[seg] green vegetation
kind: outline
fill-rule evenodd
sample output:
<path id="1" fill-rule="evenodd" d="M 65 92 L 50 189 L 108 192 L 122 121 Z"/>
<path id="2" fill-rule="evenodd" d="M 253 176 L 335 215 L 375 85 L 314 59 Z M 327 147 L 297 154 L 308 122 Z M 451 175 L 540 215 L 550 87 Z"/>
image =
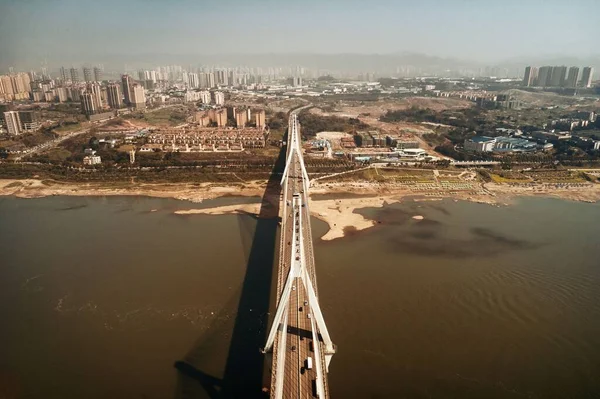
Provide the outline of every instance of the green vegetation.
<path id="1" fill-rule="evenodd" d="M 389 111 L 380 117 L 380 120 L 384 122 L 396 122 L 400 121 L 421 123 L 419 122 L 427 122 L 444 124 L 472 131 L 485 130 L 488 124 L 485 115 L 485 111 L 476 107 L 470 108 L 466 108 L 459 110 L 446 110 L 438 112 L 428 108 L 420 108 L 414 106 L 410 108 L 402 110 Z M 491 128 L 495 128 L 497 124 L 490 125 Z"/>
<path id="2" fill-rule="evenodd" d="M 351 133 L 353 134 L 361 130 L 366 130 L 370 128 L 370 126 L 354 118 L 345 118 L 334 116 L 323 116 L 313 114 L 307 111 L 304 111 L 299 114 L 298 118 L 301 125 L 302 136 L 310 138 L 316 136 L 317 133 L 324 131 L 334 131 Z"/>
<path id="3" fill-rule="evenodd" d="M 67 133 L 77 131 L 82 129 L 83 127 L 81 122 L 66 122 L 52 129 L 54 132 L 59 133 Z"/>
<path id="4" fill-rule="evenodd" d="M 174 126 L 185 123 L 190 111 L 184 107 L 168 107 L 156 111 L 134 112 L 123 117 L 124 119 L 135 120 L 141 120 L 151 125 Z"/>

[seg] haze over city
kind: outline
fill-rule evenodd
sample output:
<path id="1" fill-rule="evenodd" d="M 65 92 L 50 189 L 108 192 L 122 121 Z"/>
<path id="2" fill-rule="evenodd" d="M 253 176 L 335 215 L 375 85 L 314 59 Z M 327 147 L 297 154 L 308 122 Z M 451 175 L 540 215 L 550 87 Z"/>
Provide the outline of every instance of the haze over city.
<path id="1" fill-rule="evenodd" d="M 598 5 L 594 0 L 558 1 L 444 1 L 438 0 L 416 1 L 302 1 L 252 1 L 230 0 L 215 2 L 180 0 L 166 2 L 156 1 L 88 1 L 2 0 L 0 4 L 1 68 L 15 67 L 22 68 L 38 67 L 45 59 L 50 66 L 90 62 L 118 66 L 139 62 L 153 63 L 170 61 L 182 63 L 221 62 L 231 59 L 224 55 L 247 55 L 241 59 L 253 64 L 260 62 L 260 55 L 270 53 L 294 55 L 311 54 L 400 54 L 413 53 L 459 60 L 465 63 L 494 64 L 550 59 L 559 62 L 573 58 L 586 59 L 598 56 L 599 26 L 586 17 Z M 292 61 L 303 61 L 297 57 Z"/>

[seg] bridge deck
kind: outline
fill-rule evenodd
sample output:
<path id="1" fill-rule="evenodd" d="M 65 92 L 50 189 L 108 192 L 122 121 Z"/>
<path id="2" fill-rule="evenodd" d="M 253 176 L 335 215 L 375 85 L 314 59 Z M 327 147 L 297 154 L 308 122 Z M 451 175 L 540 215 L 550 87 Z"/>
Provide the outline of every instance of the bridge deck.
<path id="1" fill-rule="evenodd" d="M 288 306 L 285 326 L 277 333 L 273 347 L 273 360 L 271 380 L 271 398 L 316 398 L 317 361 L 323 374 L 324 399 L 329 398 L 326 370 L 325 346 L 318 333 L 312 333 L 315 325 L 310 305 L 307 288 L 301 279 L 295 276 Z M 277 286 L 277 304 L 282 296 L 291 265 L 292 253 L 294 249 L 293 241 L 294 229 L 293 217 L 294 207 L 292 201 L 294 194 L 299 194 L 304 205 L 299 209 L 302 214 L 302 229 L 300 233 L 303 239 L 306 268 L 316 294 L 318 296 L 315 271 L 308 201 L 308 193 L 304 191 L 305 185 L 300 156 L 294 151 L 290 159 L 289 172 L 283 183 L 283 197 L 280 251 Z M 312 367 L 307 369 L 307 360 L 312 357 Z M 277 390 L 278 383 L 282 384 L 281 391 Z M 316 351 L 314 345 L 319 345 Z M 292 135 L 292 128 L 288 130 Z M 292 140 L 288 136 L 288 143 Z M 282 378 L 283 382 L 277 380 Z"/>

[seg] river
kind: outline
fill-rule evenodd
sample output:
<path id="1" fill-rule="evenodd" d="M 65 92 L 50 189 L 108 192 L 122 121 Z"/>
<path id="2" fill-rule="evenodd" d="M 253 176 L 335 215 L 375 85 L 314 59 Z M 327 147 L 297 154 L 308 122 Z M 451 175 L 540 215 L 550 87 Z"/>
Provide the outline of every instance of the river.
<path id="1" fill-rule="evenodd" d="M 360 212 L 381 222 L 372 229 L 329 242 L 314 240 L 320 301 L 331 336 L 339 348 L 330 365 L 329 378 L 332 398 L 600 398 L 600 205 L 530 198 L 502 207 L 454 201 L 426 202 L 406 201 L 379 209 L 365 209 Z M 7 197 L 0 198 L 0 398 L 216 398 L 226 396 L 234 385 L 258 391 L 267 381 L 250 381 L 268 367 L 257 350 L 268 328 L 268 302 L 273 312 L 272 252 L 276 223 L 244 215 L 174 215 L 174 210 L 232 204 L 248 199 L 222 198 L 198 204 L 174 200 L 133 197 L 52 197 L 27 200 Z M 313 233 L 318 236 L 327 230 L 324 223 L 313 219 Z M 245 397 L 261 397 L 250 392 Z"/>

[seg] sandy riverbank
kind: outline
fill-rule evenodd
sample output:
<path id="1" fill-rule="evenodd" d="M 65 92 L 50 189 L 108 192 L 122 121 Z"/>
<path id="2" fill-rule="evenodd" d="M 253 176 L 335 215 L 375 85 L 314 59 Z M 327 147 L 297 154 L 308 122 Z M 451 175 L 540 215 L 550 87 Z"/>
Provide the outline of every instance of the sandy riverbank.
<path id="1" fill-rule="evenodd" d="M 388 184 L 368 182 L 316 183 L 311 189 L 311 214 L 327 223 L 330 229 L 321 239 L 330 240 L 343 237 L 348 230 L 358 231 L 368 229 L 376 223 L 355 212 L 359 209 L 370 208 L 379 208 L 411 197 L 411 201 L 439 200 L 443 198 L 450 198 L 488 204 L 509 204 L 516 196 L 537 196 L 552 197 L 570 200 L 592 202 L 600 201 L 600 185 L 590 184 L 583 187 L 569 188 L 561 188 L 550 185 L 526 186 L 514 186 L 503 184 L 485 183 L 478 192 L 471 191 L 420 193 L 412 191 L 405 186 L 401 187 Z M 204 183 L 200 184 L 118 184 L 64 183 L 32 179 L 20 180 L 0 180 L 0 195 L 10 195 L 22 198 L 35 198 L 49 196 L 145 196 L 161 198 L 171 198 L 196 202 L 226 196 L 264 197 L 266 186 L 264 181 L 233 184 Z M 175 211 L 181 215 L 205 214 L 214 215 L 237 213 L 259 214 L 263 217 L 276 217 L 274 203 L 279 200 L 279 195 L 275 193 L 263 198 L 265 206 L 261 210 L 261 204 L 243 204 L 209 208 Z"/>
<path id="2" fill-rule="evenodd" d="M 241 196 L 263 196 L 266 182 L 262 181 L 235 184 L 201 183 L 197 184 L 183 183 L 172 184 L 120 183 L 107 183 L 103 184 L 93 183 L 69 183 L 32 179 L 14 180 L 0 179 L 0 197 L 9 195 L 21 198 L 37 198 L 49 196 L 145 196 L 161 198 L 171 198 L 196 202 L 230 195 Z"/>
<path id="3" fill-rule="evenodd" d="M 369 220 L 354 211 L 358 209 L 372 207 L 381 207 L 387 204 L 399 201 L 401 198 L 381 197 L 374 197 L 372 198 L 348 199 L 314 200 L 310 202 L 311 215 L 320 219 L 327 223 L 329 227 L 328 232 L 320 239 L 329 240 L 344 237 L 346 229 L 350 228 L 355 231 L 367 229 L 375 225 L 375 221 Z M 261 204 L 238 204 L 236 205 L 221 206 L 211 208 L 178 210 L 173 213 L 180 215 L 212 215 L 235 214 L 244 213 L 256 215 L 260 213 L 265 216 L 265 211 L 261 212 Z M 267 210 L 267 217 L 273 217 Z"/>

